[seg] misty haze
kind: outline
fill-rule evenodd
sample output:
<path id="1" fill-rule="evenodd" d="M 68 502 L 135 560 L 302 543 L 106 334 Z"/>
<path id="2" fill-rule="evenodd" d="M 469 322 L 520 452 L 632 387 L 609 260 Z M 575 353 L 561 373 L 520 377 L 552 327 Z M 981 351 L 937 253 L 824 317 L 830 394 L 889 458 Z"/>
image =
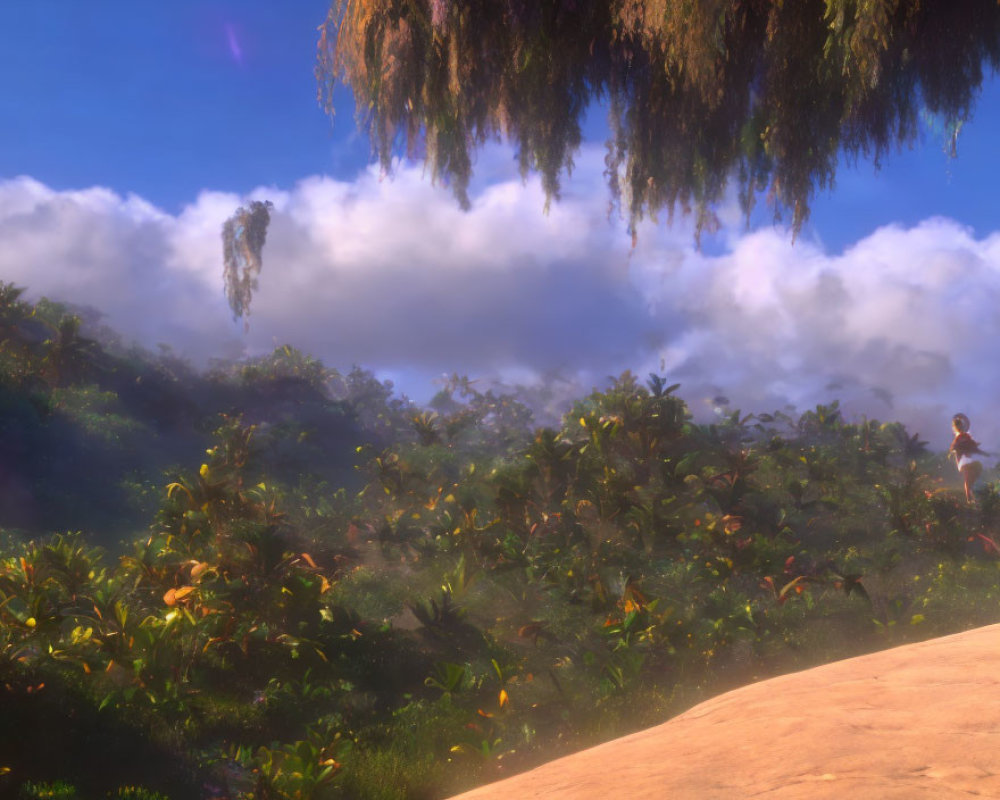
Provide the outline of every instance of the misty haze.
<path id="1" fill-rule="evenodd" d="M 1000 234 L 995 215 L 1000 7 L 903 2 L 890 14 L 831 0 L 827 10 L 725 1 L 687 20 L 673 3 L 312 0 L 292 7 L 223 0 L 144 9 L 118 0 L 92 9 L 45 0 L 0 9 L 3 129 L 0 133 L 0 775 L 0 796 L 91 799 L 446 798 L 663 722 L 716 695 L 764 679 L 1000 621 L 1000 377 L 992 343 L 1000 338 Z"/>

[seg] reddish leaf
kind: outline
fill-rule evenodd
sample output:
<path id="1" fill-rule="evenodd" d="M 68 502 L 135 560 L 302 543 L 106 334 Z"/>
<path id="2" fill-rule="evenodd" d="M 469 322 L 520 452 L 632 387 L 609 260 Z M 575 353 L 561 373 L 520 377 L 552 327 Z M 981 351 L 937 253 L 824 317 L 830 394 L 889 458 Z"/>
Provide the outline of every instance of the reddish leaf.
<path id="1" fill-rule="evenodd" d="M 317 565 L 309 553 L 302 553 L 301 556 L 304 561 L 313 569 L 318 569 Z"/>

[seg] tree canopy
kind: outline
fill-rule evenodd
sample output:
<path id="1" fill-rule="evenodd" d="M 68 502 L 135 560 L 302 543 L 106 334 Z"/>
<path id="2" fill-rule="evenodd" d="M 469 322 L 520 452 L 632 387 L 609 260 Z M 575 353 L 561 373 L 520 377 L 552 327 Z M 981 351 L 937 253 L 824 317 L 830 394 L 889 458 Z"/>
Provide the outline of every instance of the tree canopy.
<path id="1" fill-rule="evenodd" d="M 321 100 L 332 114 L 333 86 L 342 79 L 354 92 L 360 119 L 385 170 L 404 140 L 410 154 L 425 158 L 434 179 L 448 182 L 466 208 L 475 149 L 489 141 L 504 138 L 515 144 L 523 176 L 537 170 L 549 199 L 558 198 L 561 176 L 572 168 L 585 112 L 595 100 L 608 106 L 610 134 L 605 170 L 614 202 L 633 230 L 643 216 L 679 209 L 697 214 L 698 232 L 715 224 L 714 208 L 732 177 L 738 181 L 741 202 L 748 214 L 757 196 L 766 195 L 778 219 L 789 213 L 795 231 L 806 221 L 813 192 L 832 185 L 839 156 L 874 160 L 915 139 L 921 109 L 943 116 L 954 130 L 970 113 L 987 68 L 1000 64 L 1000 5 L 994 0 L 481 0 L 334 0 L 320 37 L 317 70 Z"/>

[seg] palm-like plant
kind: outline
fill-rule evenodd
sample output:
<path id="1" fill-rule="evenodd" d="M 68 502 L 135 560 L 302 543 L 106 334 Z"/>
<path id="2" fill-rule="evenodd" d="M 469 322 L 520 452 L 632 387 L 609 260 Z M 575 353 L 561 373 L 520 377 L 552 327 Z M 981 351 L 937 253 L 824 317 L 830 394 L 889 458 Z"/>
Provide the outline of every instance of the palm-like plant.
<path id="1" fill-rule="evenodd" d="M 95 365 L 93 361 L 98 351 L 96 342 L 80 334 L 81 320 L 77 315 L 64 315 L 53 331 L 53 336 L 43 342 L 43 371 L 53 385 L 62 386 L 80 380 L 91 372 Z"/>

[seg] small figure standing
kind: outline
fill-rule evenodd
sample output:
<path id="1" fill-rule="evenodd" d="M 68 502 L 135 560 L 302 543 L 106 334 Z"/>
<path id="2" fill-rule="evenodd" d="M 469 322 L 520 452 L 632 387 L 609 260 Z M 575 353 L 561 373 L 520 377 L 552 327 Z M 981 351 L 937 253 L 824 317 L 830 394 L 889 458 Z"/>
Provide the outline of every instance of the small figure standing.
<path id="1" fill-rule="evenodd" d="M 970 421 L 965 414 L 960 413 L 953 416 L 952 425 L 955 435 L 948 453 L 954 453 L 958 470 L 963 477 L 966 497 L 968 503 L 974 503 L 973 486 L 980 476 L 983 468 L 981 462 L 973 457 L 977 454 L 987 455 L 969 433 Z"/>

